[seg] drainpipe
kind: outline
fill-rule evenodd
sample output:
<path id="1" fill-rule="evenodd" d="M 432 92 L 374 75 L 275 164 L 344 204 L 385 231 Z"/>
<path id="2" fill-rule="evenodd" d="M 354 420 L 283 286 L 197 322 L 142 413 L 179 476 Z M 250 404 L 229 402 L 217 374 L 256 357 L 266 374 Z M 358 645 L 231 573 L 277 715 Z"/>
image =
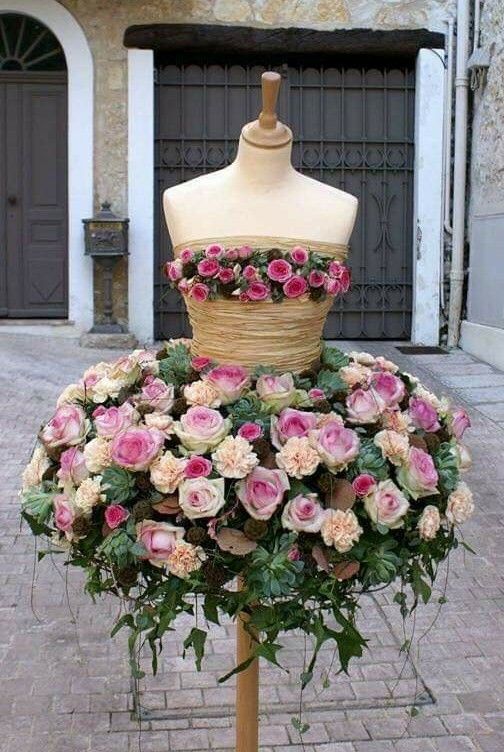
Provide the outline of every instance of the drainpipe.
<path id="1" fill-rule="evenodd" d="M 466 194 L 468 91 L 469 81 L 467 68 L 469 45 L 469 0 L 457 0 L 456 68 L 455 79 L 455 122 L 453 213 L 452 260 L 451 259 L 448 335 L 448 347 L 456 347 L 458 343 L 462 305 L 464 273 L 465 213 Z"/>

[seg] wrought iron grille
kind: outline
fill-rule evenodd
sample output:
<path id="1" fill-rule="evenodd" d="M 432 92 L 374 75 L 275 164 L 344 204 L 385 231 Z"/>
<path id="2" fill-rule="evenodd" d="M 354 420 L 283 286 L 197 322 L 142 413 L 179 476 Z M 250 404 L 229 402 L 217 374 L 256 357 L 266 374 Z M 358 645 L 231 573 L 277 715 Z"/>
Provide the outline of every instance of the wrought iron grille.
<path id="1" fill-rule="evenodd" d="M 181 300 L 165 286 L 161 273 L 162 263 L 170 257 L 171 248 L 162 213 L 162 193 L 168 187 L 227 165 L 233 160 L 241 127 L 256 116 L 260 108 L 260 75 L 267 67 L 279 70 L 284 78 L 279 103 L 280 116 L 294 131 L 293 164 L 301 172 L 358 196 L 360 205 L 356 227 L 352 236 L 349 263 L 352 269 L 353 286 L 345 298 L 336 302 L 329 316 L 325 332 L 326 338 L 409 339 L 411 327 L 414 82 L 414 72 L 411 66 L 363 65 L 272 65 L 178 62 L 157 65 L 156 73 L 155 180 L 157 249 L 155 291 L 156 337 L 189 335 Z"/>

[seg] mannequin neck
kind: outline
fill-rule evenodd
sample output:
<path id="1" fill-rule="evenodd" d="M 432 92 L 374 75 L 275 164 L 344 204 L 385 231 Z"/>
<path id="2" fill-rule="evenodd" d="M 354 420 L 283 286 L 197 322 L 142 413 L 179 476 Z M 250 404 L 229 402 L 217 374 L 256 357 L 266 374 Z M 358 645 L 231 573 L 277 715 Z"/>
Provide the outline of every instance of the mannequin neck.
<path id="1" fill-rule="evenodd" d="M 247 181 L 267 185 L 278 182 L 294 171 L 291 161 L 292 141 L 280 147 L 268 148 L 255 146 L 247 141 L 241 136 L 239 142 L 237 155 L 231 167 L 238 177 L 243 177 Z"/>

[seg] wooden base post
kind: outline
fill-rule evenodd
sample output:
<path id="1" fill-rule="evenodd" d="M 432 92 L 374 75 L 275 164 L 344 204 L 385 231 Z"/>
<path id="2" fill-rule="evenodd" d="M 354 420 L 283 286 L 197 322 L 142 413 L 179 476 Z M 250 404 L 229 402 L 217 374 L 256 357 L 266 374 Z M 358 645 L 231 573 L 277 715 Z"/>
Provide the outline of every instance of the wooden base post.
<path id="1" fill-rule="evenodd" d="M 259 704 L 259 661 L 255 658 L 247 669 L 237 674 L 236 695 L 236 752 L 258 752 L 259 738 L 259 722 L 258 718 Z M 236 645 L 237 665 L 250 658 L 253 642 L 252 638 L 246 630 L 244 625 L 248 619 L 248 615 L 243 613 L 238 616 L 236 624 Z"/>

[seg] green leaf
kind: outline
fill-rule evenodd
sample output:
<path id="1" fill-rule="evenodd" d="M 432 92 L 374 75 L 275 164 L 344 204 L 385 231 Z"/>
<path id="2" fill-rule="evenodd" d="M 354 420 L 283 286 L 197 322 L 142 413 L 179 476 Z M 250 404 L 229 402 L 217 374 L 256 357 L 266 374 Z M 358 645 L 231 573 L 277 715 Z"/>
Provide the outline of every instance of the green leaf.
<path id="1" fill-rule="evenodd" d="M 135 479 L 134 475 L 125 469 L 117 467 L 108 467 L 103 471 L 102 478 L 102 485 L 104 489 L 107 500 L 112 503 L 122 503 L 126 502 L 135 496 Z"/>
<path id="2" fill-rule="evenodd" d="M 110 634 L 111 637 L 113 637 L 125 626 L 129 626 L 132 630 L 134 627 L 134 619 L 132 614 L 123 614 L 117 621 L 114 626 Z"/>
<path id="3" fill-rule="evenodd" d="M 254 652 L 257 657 L 262 657 L 271 663 L 281 668 L 281 666 L 277 658 L 277 652 L 283 647 L 279 644 L 268 642 L 263 642 L 257 644 L 254 649 Z"/>
<path id="4" fill-rule="evenodd" d="M 48 490 L 43 485 L 38 487 L 32 487 L 23 492 L 22 497 L 22 510 L 39 523 L 45 523 L 50 516 L 53 506 L 53 501 L 55 493 L 55 489 Z"/>
<path id="5" fill-rule="evenodd" d="M 112 534 L 108 535 L 97 549 L 98 553 L 104 555 L 107 559 L 120 568 L 123 568 L 132 563 L 137 559 L 133 552 L 136 541 L 129 536 L 125 530 L 121 529 L 116 529 Z"/>
<path id="6" fill-rule="evenodd" d="M 305 734 L 310 728 L 310 724 L 306 722 L 302 721 L 301 717 L 292 717 L 291 720 L 292 725 L 297 732 L 301 735 Z"/>
<path id="7" fill-rule="evenodd" d="M 460 545 L 466 550 L 470 553 L 474 555 L 477 555 L 475 550 L 467 543 L 464 541 L 459 541 Z"/>
<path id="8" fill-rule="evenodd" d="M 36 518 L 24 511 L 23 510 L 21 514 L 24 520 L 28 523 L 32 533 L 36 536 L 43 535 L 51 536 L 53 531 L 49 527 L 43 523 L 38 522 Z"/>
<path id="9" fill-rule="evenodd" d="M 359 456 L 354 464 L 358 473 L 363 474 L 370 474 L 379 480 L 385 480 L 389 476 L 386 459 L 384 459 L 380 449 L 376 446 L 372 440 L 368 439 L 362 439 Z"/>
<path id="10" fill-rule="evenodd" d="M 451 493 L 455 488 L 457 484 L 459 476 L 458 457 L 456 447 L 447 441 L 441 444 L 433 455 L 434 462 L 438 471 L 440 488 L 447 493 Z"/>
<path id="11" fill-rule="evenodd" d="M 218 602 L 218 598 L 211 594 L 206 594 L 203 604 L 203 612 L 206 619 L 210 622 L 218 625 L 220 624 L 218 610 L 217 606 Z"/>
<path id="12" fill-rule="evenodd" d="M 247 669 L 255 659 L 255 656 L 251 656 L 241 663 L 236 666 L 230 671 L 226 674 L 218 679 L 218 683 L 223 683 L 236 674 Z"/>
<path id="13" fill-rule="evenodd" d="M 321 360 L 322 364 L 333 371 L 337 371 L 341 368 L 347 366 L 349 362 L 348 356 L 343 352 L 337 348 L 325 345 L 321 355 Z"/>
<path id="14" fill-rule="evenodd" d="M 184 649 L 183 656 L 185 657 L 186 650 L 191 647 L 194 649 L 195 657 L 195 662 L 197 671 L 201 671 L 201 664 L 204 654 L 204 650 L 207 632 L 195 627 L 191 629 L 191 630 L 188 636 L 184 641 L 183 645 Z"/>
<path id="15" fill-rule="evenodd" d="M 348 392 L 348 386 L 338 374 L 330 370 L 321 370 L 318 375 L 317 380 L 317 387 L 323 390 L 328 397 L 338 392 Z"/>
<path id="16" fill-rule="evenodd" d="M 169 348 L 165 358 L 159 361 L 159 377 L 168 384 L 174 384 L 178 387 L 186 382 L 192 370 L 191 359 L 190 353 L 187 347 L 182 344 L 178 344 Z"/>

